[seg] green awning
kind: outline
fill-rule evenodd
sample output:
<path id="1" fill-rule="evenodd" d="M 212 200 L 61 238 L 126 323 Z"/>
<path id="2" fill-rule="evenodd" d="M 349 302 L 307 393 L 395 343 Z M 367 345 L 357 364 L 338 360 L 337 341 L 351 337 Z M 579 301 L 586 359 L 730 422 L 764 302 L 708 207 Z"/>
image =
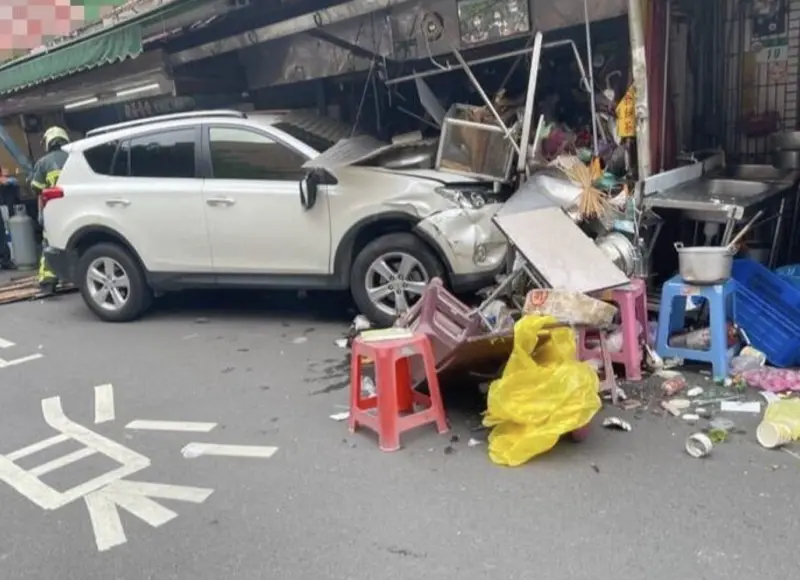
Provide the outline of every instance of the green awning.
<path id="1" fill-rule="evenodd" d="M 5 67 L 0 67 L 0 95 L 11 93 L 79 72 L 130 58 L 135 58 L 143 52 L 142 29 L 140 24 L 132 24 L 72 43 L 60 49 L 56 48 L 51 52 L 40 54 L 16 64 L 11 63 Z"/>

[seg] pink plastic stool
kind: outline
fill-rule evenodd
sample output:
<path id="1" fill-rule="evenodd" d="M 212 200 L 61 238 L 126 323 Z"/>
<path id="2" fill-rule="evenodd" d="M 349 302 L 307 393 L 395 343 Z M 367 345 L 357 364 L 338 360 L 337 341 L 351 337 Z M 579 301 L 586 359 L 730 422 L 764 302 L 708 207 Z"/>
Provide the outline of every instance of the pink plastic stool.
<path id="1" fill-rule="evenodd" d="M 632 279 L 628 287 L 609 291 L 599 297 L 604 300 L 613 301 L 619 308 L 623 341 L 622 349 L 618 352 L 609 353 L 612 361 L 624 365 L 627 380 L 634 381 L 641 380 L 642 376 L 641 368 L 643 357 L 643 350 L 639 337 L 639 325 L 643 336 L 643 340 L 649 344 L 646 284 L 642 279 Z M 578 341 L 578 355 L 581 360 L 603 359 L 600 348 L 589 348 L 586 344 L 587 338 L 597 336 L 592 331 L 580 330 Z"/>

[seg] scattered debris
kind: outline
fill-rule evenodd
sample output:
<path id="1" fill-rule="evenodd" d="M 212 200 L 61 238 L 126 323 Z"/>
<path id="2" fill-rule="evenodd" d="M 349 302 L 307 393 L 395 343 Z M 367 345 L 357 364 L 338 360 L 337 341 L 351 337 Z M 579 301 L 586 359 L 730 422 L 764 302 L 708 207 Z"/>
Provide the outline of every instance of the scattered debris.
<path id="1" fill-rule="evenodd" d="M 700 416 L 699 414 L 691 413 L 687 413 L 682 416 L 682 419 L 688 423 L 695 423 L 700 420 Z"/>
<path id="2" fill-rule="evenodd" d="M 339 422 L 344 421 L 348 419 L 350 414 L 348 410 L 344 412 L 336 413 L 329 416 L 332 420 Z"/>
<path id="3" fill-rule="evenodd" d="M 757 401 L 746 401 L 742 402 L 736 401 L 722 401 L 720 405 L 721 412 L 731 412 L 754 413 L 761 413 L 761 403 Z"/>
<path id="4" fill-rule="evenodd" d="M 345 349 L 349 346 L 347 338 L 339 338 L 334 341 L 336 345 L 340 348 Z"/>
<path id="5" fill-rule="evenodd" d="M 693 398 L 703 394 L 704 390 L 702 387 L 693 387 L 687 391 L 686 395 Z"/>
<path id="6" fill-rule="evenodd" d="M 681 410 L 677 409 L 673 406 L 667 401 L 662 401 L 660 406 L 673 416 L 677 417 L 681 415 Z"/>
<path id="7" fill-rule="evenodd" d="M 721 430 L 726 432 L 731 431 L 735 428 L 735 423 L 729 419 L 723 418 L 717 418 L 709 422 L 710 427 L 715 430 Z"/>
<path id="8" fill-rule="evenodd" d="M 467 444 L 470 448 L 482 445 L 484 444 L 484 441 L 478 439 L 472 438 L 470 438 Z"/>
<path id="9" fill-rule="evenodd" d="M 634 410 L 642 406 L 642 401 L 634 399 L 628 399 L 622 401 L 620 406 L 625 410 L 629 411 Z"/>
<path id="10" fill-rule="evenodd" d="M 661 386 L 663 392 L 665 396 L 672 396 L 686 388 L 688 384 L 685 378 L 681 373 L 674 371 L 666 371 L 662 370 L 658 375 L 664 377 L 665 374 L 669 375 L 665 379 Z"/>
<path id="11" fill-rule="evenodd" d="M 695 409 L 695 413 L 701 417 L 702 418 L 709 419 L 713 416 L 710 410 L 704 407 L 699 407 Z"/>
<path id="12" fill-rule="evenodd" d="M 621 430 L 623 431 L 630 432 L 632 428 L 631 424 L 617 417 L 607 417 L 603 422 L 603 427 L 611 429 Z"/>
<path id="13" fill-rule="evenodd" d="M 361 397 L 364 398 L 374 397 L 376 395 L 377 391 L 374 381 L 371 377 L 366 376 L 362 378 L 361 387 Z"/>
<path id="14" fill-rule="evenodd" d="M 710 437 L 703 433 L 695 433 L 687 438 L 685 444 L 685 449 L 689 455 L 695 458 L 703 458 L 708 456 L 711 452 L 713 447 L 713 443 Z"/>

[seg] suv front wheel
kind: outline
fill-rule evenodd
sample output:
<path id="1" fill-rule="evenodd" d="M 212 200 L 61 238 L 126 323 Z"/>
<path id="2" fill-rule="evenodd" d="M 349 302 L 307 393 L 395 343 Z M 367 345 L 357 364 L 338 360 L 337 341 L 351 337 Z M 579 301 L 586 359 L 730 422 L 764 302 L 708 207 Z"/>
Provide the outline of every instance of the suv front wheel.
<path id="1" fill-rule="evenodd" d="M 127 250 L 113 243 L 101 243 L 91 247 L 82 254 L 76 267 L 76 280 L 85 303 L 98 317 L 107 322 L 128 322 L 140 317 L 152 302 L 152 291 L 148 286 L 143 272 L 136 260 Z"/>
<path id="2" fill-rule="evenodd" d="M 351 292 L 358 309 L 375 324 L 381 326 L 389 326 L 400 315 L 420 298 L 427 284 L 435 277 L 444 278 L 444 269 L 440 261 L 422 240 L 409 233 L 395 233 L 380 237 L 367 244 L 359 253 L 353 263 L 350 280 Z"/>

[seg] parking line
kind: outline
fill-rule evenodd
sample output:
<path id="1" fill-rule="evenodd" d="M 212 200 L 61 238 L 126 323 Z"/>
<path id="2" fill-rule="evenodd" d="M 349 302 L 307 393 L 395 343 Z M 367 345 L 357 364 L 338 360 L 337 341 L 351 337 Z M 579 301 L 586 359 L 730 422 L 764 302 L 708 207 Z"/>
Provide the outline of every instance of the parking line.
<path id="1" fill-rule="evenodd" d="M 28 470 L 30 474 L 38 477 L 92 455 L 96 453 L 94 449 L 87 447 L 85 447 L 36 467 Z"/>
<path id="2" fill-rule="evenodd" d="M 191 442 L 182 449 L 182 454 L 187 458 L 193 458 L 205 455 L 216 456 L 229 456 L 259 458 L 270 458 L 277 452 L 278 448 L 269 446 L 245 445 L 231 445 Z"/>
<path id="3" fill-rule="evenodd" d="M 105 384 L 103 385 L 95 386 L 95 424 L 98 424 L 115 420 L 115 412 L 113 388 L 112 384 Z"/>
<path id="4" fill-rule="evenodd" d="M 171 421 L 145 420 L 135 420 L 126 425 L 126 429 L 144 430 L 165 431 L 194 432 L 209 432 L 216 427 L 217 423 L 199 422 Z"/>
<path id="5" fill-rule="evenodd" d="M 0 349 L 5 349 L 10 348 L 16 346 L 13 342 L 0 338 Z"/>

